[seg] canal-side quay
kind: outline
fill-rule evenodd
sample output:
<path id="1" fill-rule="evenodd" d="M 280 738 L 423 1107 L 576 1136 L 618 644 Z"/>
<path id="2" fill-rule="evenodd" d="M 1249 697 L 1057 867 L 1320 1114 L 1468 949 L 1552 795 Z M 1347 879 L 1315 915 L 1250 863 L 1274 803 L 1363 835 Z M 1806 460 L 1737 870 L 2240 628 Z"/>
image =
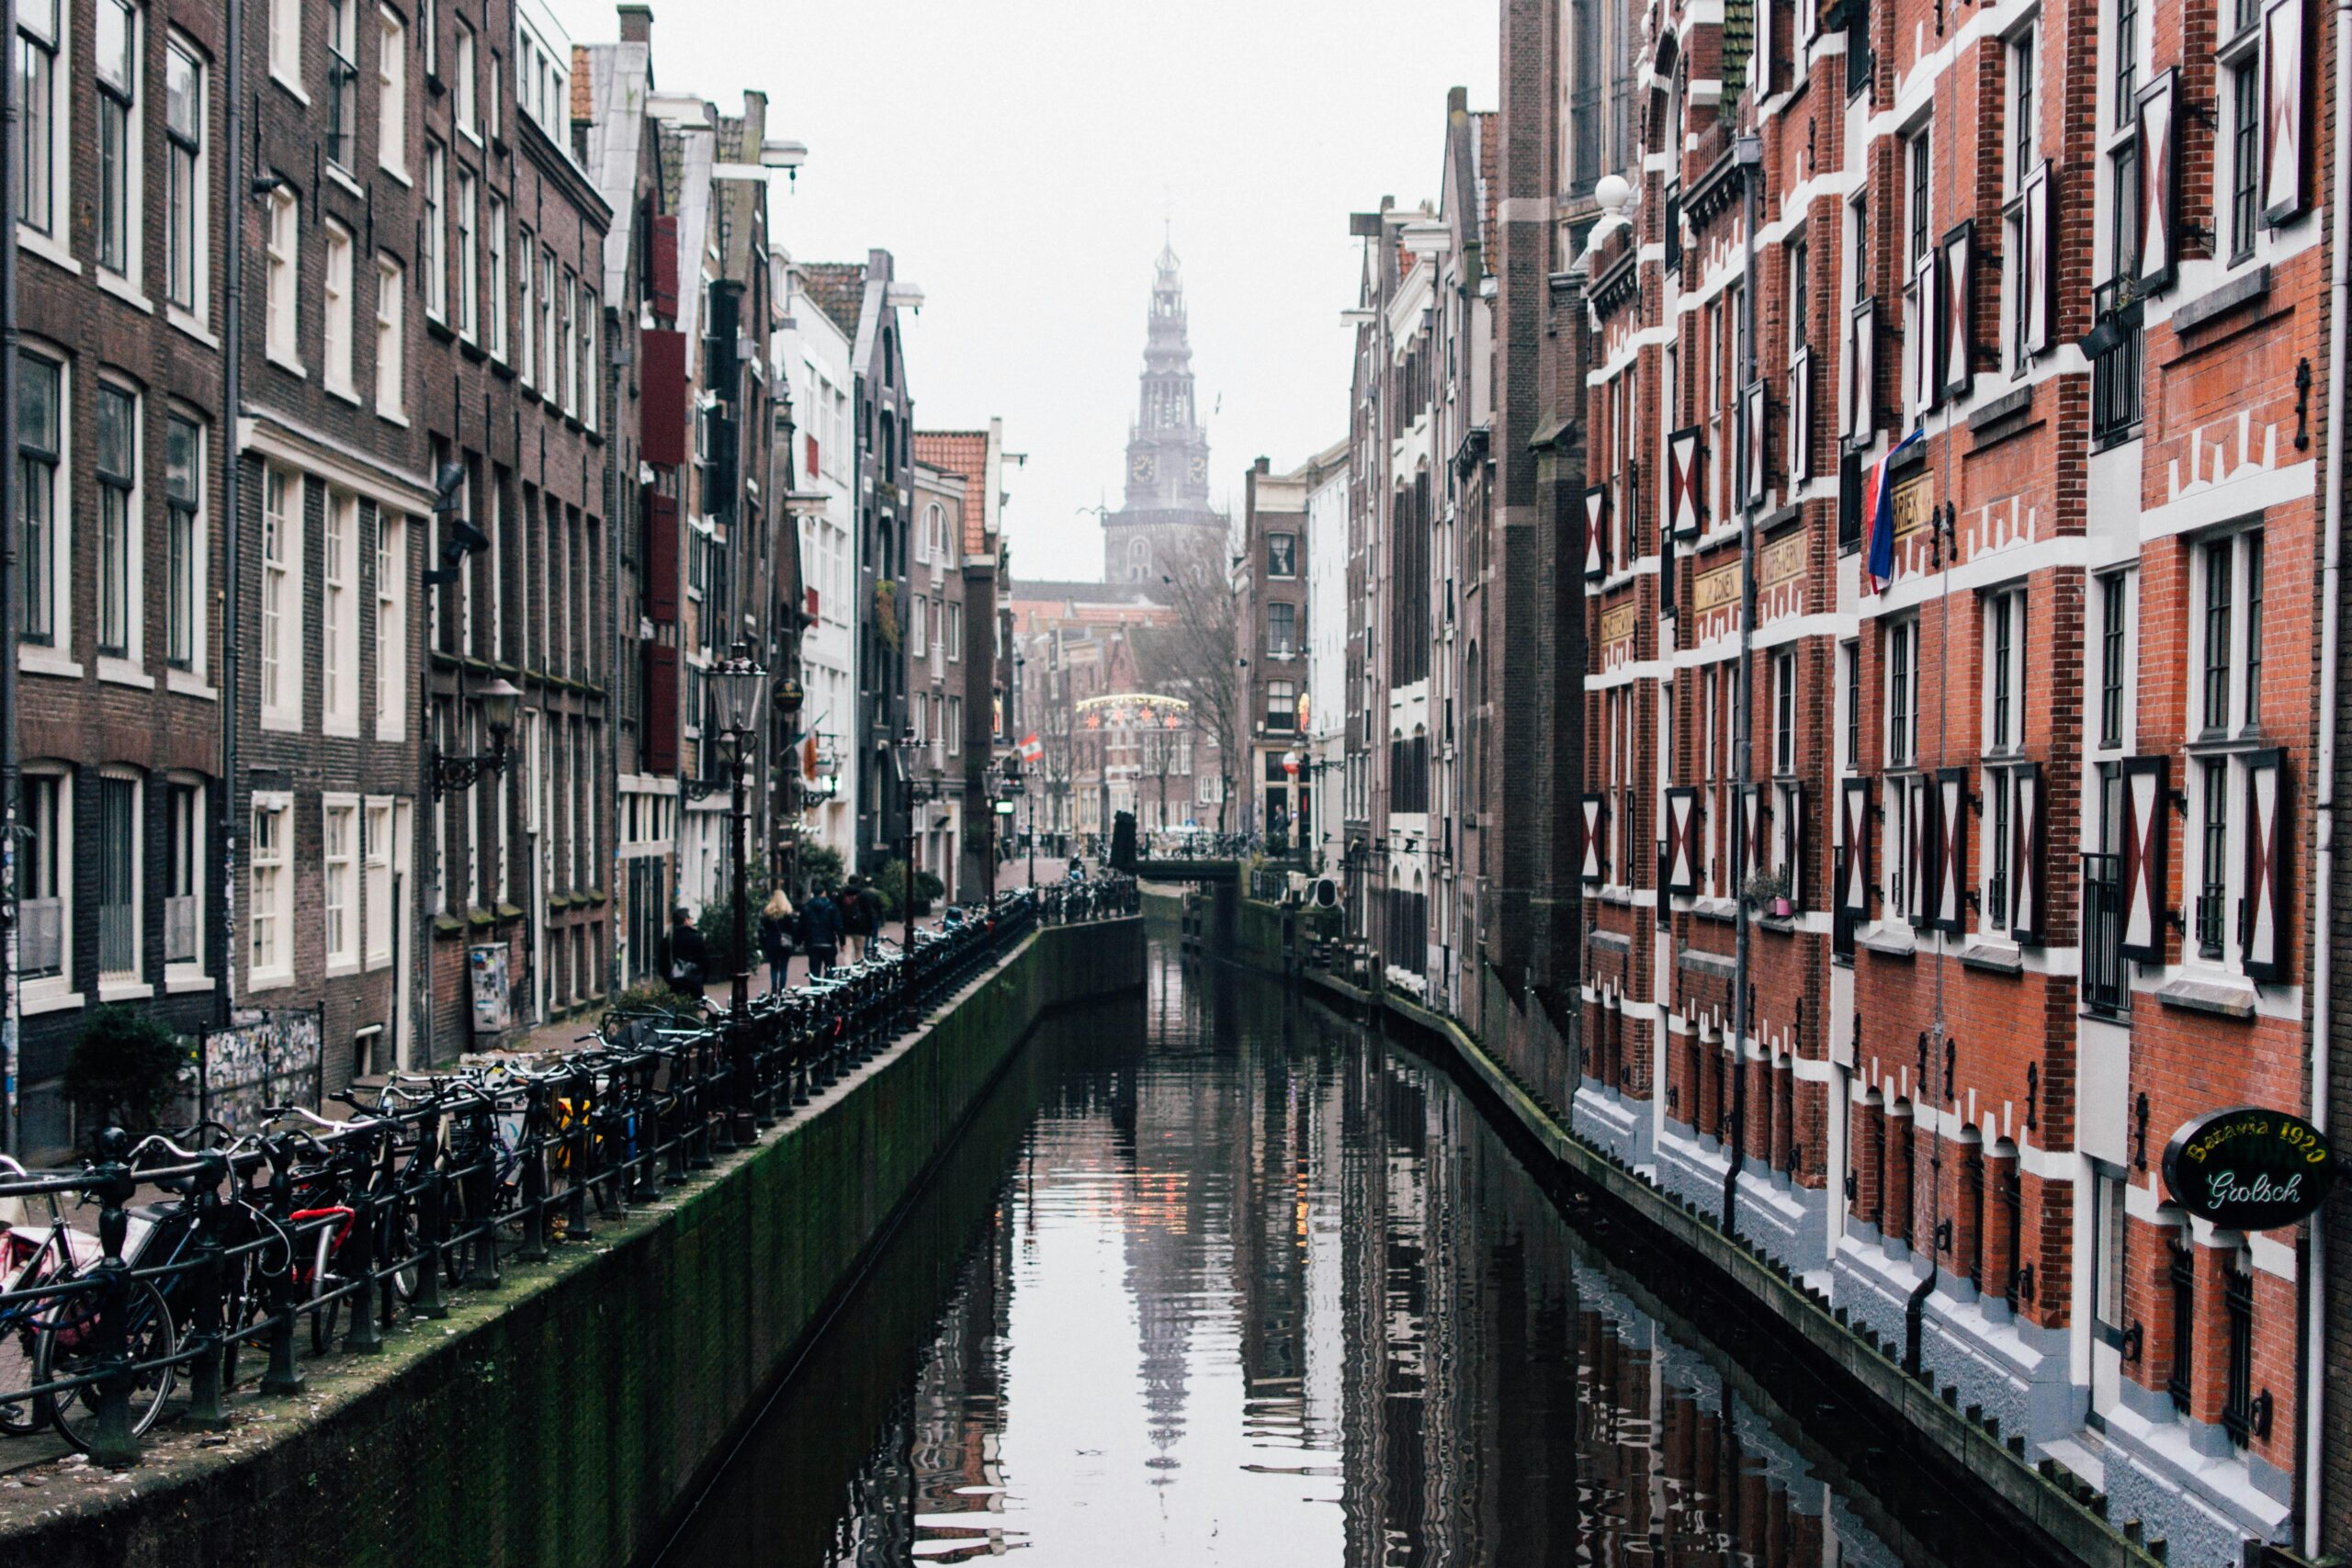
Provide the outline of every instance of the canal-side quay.
<path id="1" fill-rule="evenodd" d="M 1127 918 L 1042 928 L 937 1007 L 911 1031 L 822 1091 L 755 1143 L 541 1264 L 510 1263 L 497 1290 L 458 1293 L 446 1320 L 408 1320 L 389 1333 L 383 1354 L 311 1361 L 298 1396 L 233 1395 L 225 1432 L 159 1427 L 135 1469 L 111 1473 L 70 1461 L 17 1472 L 0 1483 L 0 1554 L 49 1568 L 107 1564 L 523 1563 L 605 1568 L 645 1558 L 776 1382 L 802 1354 L 1035 1023 L 1057 1010 L 1135 989 L 1145 973 L 1145 920 Z"/>
<path id="2" fill-rule="evenodd" d="M 1733 1311 L 1762 1322 L 1770 1337 L 1809 1363 L 1851 1406 L 1881 1417 L 1882 1429 L 1900 1436 L 1905 1459 L 2044 1544 L 2048 1561 L 2114 1568 L 2181 1561 L 2158 1540 L 2153 1552 L 2137 1522 L 2112 1517 L 2108 1498 L 2050 1458 L 2028 1452 L 2024 1442 L 1928 1376 L 1905 1372 L 1900 1344 L 1874 1339 L 1835 1308 L 1825 1292 L 1717 1225 L 1712 1215 L 1669 1193 L 1573 1133 L 1561 1111 L 1532 1089 L 1468 1029 L 1397 990 L 1357 985 L 1307 961 L 1312 925 L 1305 912 L 1242 897 L 1221 922 L 1237 939 L 1222 951 L 1204 940 L 1202 949 L 1291 985 L 1349 1015 L 1386 1030 L 1457 1070 L 1483 1112 L 1502 1124 L 1529 1155 L 1701 1278 L 1701 1287 Z M 2276 1547 L 2256 1547 L 2245 1561 L 2283 1565 L 2302 1561 Z"/>

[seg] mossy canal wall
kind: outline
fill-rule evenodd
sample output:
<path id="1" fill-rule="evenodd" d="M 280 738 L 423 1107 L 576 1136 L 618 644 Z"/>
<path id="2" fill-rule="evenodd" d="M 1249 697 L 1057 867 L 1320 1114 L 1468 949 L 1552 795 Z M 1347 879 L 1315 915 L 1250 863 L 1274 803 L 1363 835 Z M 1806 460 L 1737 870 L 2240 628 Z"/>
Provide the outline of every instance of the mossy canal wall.
<path id="1" fill-rule="evenodd" d="M 774 1383 L 817 1332 L 1037 1020 L 1055 1009 L 1136 988 L 1145 977 L 1145 920 L 1131 919 L 1041 930 L 908 1037 L 745 1151 L 541 1266 L 510 1266 L 502 1289 L 463 1297 L 447 1321 L 404 1325 L 381 1358 L 340 1357 L 311 1365 L 307 1395 L 266 1401 L 241 1395 L 226 1441 L 160 1431 L 145 1464 L 118 1478 L 51 1464 L 36 1485 L 0 1489 L 0 1561 L 62 1568 L 309 1564 L 615 1568 L 645 1561 Z"/>

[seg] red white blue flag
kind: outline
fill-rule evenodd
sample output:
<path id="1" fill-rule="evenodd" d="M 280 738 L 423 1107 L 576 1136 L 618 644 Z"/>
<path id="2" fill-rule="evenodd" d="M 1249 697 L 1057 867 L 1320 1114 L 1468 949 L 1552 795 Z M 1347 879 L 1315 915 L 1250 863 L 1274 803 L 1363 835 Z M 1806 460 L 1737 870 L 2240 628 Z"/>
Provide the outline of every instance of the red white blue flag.
<path id="1" fill-rule="evenodd" d="M 1871 491 L 1867 561 L 1873 592 L 1883 592 L 1891 582 L 1894 567 L 1894 527 L 1892 471 L 1897 459 L 1924 438 L 1924 428 L 1916 429 L 1888 452 L 1877 468 Z"/>

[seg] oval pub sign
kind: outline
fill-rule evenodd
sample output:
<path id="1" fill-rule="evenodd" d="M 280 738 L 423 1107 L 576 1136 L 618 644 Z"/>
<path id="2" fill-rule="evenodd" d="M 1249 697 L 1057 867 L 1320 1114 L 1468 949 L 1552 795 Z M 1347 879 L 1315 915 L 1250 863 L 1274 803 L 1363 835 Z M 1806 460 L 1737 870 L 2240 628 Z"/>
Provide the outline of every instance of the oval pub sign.
<path id="1" fill-rule="evenodd" d="M 2161 1169 L 2175 1201 L 2189 1213 L 2229 1230 L 2257 1231 L 2290 1225 L 2319 1207 L 2335 1171 L 2327 1136 L 2301 1117 L 2258 1108 L 2240 1107 L 2208 1113 L 2189 1121 L 2174 1135 L 2164 1154 Z"/>

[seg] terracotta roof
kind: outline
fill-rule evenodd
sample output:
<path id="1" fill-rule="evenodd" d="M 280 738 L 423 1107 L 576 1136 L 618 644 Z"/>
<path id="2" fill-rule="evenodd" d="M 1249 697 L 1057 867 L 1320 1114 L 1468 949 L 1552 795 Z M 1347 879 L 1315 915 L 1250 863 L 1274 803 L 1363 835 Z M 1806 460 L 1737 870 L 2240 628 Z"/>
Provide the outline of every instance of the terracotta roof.
<path id="1" fill-rule="evenodd" d="M 865 287 L 865 266 L 862 264 L 810 264 L 798 265 L 803 290 L 852 342 L 856 338 Z"/>
<path id="2" fill-rule="evenodd" d="M 963 527 L 963 552 L 967 556 L 988 554 L 989 547 L 986 530 L 987 502 L 986 457 L 988 438 L 985 432 L 915 432 L 914 447 L 917 459 L 943 472 L 962 477 L 967 484 Z"/>

